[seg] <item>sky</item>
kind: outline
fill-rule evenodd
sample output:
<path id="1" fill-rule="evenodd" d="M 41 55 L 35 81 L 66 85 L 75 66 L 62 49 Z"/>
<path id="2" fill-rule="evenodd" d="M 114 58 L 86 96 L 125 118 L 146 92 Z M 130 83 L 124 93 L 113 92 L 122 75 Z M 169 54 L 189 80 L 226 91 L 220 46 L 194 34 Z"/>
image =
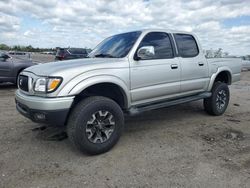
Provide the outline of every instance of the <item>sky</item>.
<path id="1" fill-rule="evenodd" d="M 198 36 L 204 49 L 216 49 L 220 48 L 232 55 L 243 55 L 250 54 L 250 0 L 204 0 L 200 1 L 196 0 L 40 0 L 0 0 L 0 43 L 4 43 L 8 45 L 31 45 L 34 47 L 86 47 L 93 48 L 105 38 L 114 34 L 143 29 L 161 29 L 187 31 L 192 31 Z"/>

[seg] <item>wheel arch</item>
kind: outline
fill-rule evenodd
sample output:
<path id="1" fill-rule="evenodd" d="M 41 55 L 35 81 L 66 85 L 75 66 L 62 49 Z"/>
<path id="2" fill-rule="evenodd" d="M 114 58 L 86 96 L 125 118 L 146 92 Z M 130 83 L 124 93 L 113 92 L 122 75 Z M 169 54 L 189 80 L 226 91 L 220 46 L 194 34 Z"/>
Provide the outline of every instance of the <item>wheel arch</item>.
<path id="1" fill-rule="evenodd" d="M 221 67 L 223 68 L 219 68 L 216 73 L 214 73 L 211 77 L 211 79 L 209 85 L 209 91 L 211 90 L 214 84 L 215 83 L 219 81 L 222 82 L 226 83 L 227 85 L 231 85 L 232 81 L 232 74 L 231 70 L 227 67 Z"/>
<path id="2" fill-rule="evenodd" d="M 118 78 L 111 76 L 110 77 L 104 76 L 94 76 L 96 77 L 89 78 L 80 82 L 73 87 L 69 92 L 69 95 L 75 95 L 76 97 L 76 102 L 85 97 L 95 95 L 107 97 L 112 99 L 118 103 L 121 107 L 123 109 L 125 109 L 129 108 L 130 104 L 130 98 L 129 91 L 126 84 L 121 80 Z"/>

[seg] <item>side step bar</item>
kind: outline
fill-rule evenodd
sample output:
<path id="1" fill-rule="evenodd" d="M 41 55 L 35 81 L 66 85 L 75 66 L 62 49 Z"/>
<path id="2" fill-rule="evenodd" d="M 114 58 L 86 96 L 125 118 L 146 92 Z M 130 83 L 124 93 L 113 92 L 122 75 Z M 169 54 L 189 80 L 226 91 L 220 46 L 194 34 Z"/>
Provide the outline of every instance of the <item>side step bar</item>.
<path id="1" fill-rule="evenodd" d="M 206 93 L 197 94 L 199 95 L 190 96 L 178 99 L 169 100 L 155 103 L 151 103 L 144 105 L 146 104 L 131 107 L 128 112 L 129 115 L 135 115 L 139 113 L 156 109 L 161 108 L 167 107 L 179 104 L 190 102 L 206 98 L 208 98 L 213 94 L 210 92 L 204 92 Z"/>

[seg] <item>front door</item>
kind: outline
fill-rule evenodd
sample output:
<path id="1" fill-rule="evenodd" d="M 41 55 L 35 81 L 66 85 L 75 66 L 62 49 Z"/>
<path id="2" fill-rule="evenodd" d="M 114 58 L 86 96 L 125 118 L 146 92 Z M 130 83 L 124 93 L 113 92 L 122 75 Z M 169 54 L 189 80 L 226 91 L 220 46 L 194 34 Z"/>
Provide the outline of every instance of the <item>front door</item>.
<path id="1" fill-rule="evenodd" d="M 0 78 L 4 78 L 12 76 L 11 75 L 12 68 L 13 64 L 11 58 L 5 59 L 0 57 Z"/>
<path id="2" fill-rule="evenodd" d="M 170 39 L 170 35 L 164 32 L 151 32 L 146 34 L 140 43 L 136 52 L 135 51 L 135 56 L 132 62 L 130 62 L 131 90 L 132 105 L 142 103 L 155 101 L 173 96 L 175 94 L 180 92 L 180 64 L 179 59 L 174 56 L 173 45 Z M 154 46 L 155 55 L 152 57 L 144 59 L 135 60 L 137 50 L 144 46 Z"/>

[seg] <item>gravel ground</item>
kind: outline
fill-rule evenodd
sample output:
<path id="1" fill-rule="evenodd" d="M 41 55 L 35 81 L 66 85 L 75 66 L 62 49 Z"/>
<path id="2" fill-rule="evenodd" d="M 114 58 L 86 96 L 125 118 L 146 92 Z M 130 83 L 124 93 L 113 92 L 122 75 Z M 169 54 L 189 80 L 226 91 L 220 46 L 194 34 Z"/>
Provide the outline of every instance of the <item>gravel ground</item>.
<path id="1" fill-rule="evenodd" d="M 203 110 L 202 101 L 194 102 L 173 107 L 155 110 L 132 117 L 126 118 L 126 129 L 118 144 L 109 152 L 98 156 L 87 156 L 73 148 L 67 139 L 53 141 L 46 139 L 55 129 L 50 128 L 43 130 L 34 128 L 41 126 L 23 117 L 15 110 L 14 97 L 15 87 L 7 84 L 0 85 L 0 182 L 0 187 L 109 187 L 233 187 L 250 187 L 250 72 L 243 72 L 241 81 L 231 86 L 231 99 L 229 107 L 223 116 L 215 117 L 207 115 Z"/>
<path id="2" fill-rule="evenodd" d="M 55 61 L 55 55 L 49 55 L 37 53 L 32 53 L 31 58 L 34 62 L 39 63 L 50 62 Z"/>
<path id="3" fill-rule="evenodd" d="M 27 59 L 31 59 L 33 62 L 38 63 L 42 63 L 55 61 L 55 55 L 49 55 L 37 53 L 28 53 L 25 55 L 10 55 L 15 58 L 24 60 Z"/>

